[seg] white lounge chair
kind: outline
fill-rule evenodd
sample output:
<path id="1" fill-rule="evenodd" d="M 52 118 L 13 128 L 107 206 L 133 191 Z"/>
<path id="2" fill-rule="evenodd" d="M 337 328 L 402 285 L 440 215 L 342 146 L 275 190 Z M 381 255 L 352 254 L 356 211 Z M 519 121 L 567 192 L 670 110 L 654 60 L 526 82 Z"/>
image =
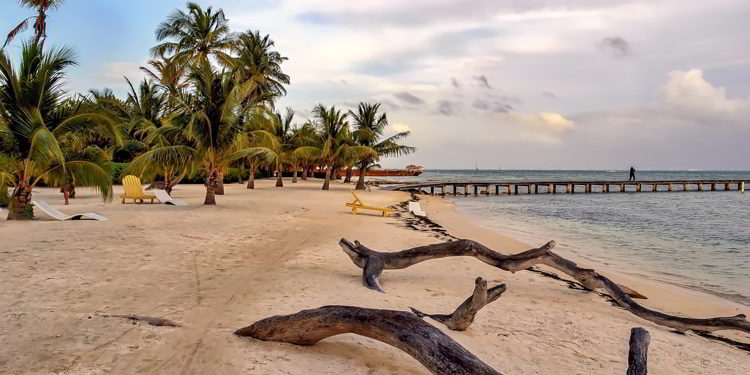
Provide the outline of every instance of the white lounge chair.
<path id="1" fill-rule="evenodd" d="M 421 217 L 426 217 L 427 213 L 421 209 L 421 205 L 417 202 L 411 201 L 408 204 L 408 208 L 410 212 L 411 212 L 415 215 Z"/>
<path id="2" fill-rule="evenodd" d="M 32 204 L 36 207 L 40 208 L 44 213 L 53 218 L 60 221 L 71 220 L 79 220 L 83 218 L 87 218 L 99 221 L 108 221 L 108 218 L 97 214 L 92 212 L 71 215 L 67 215 L 56 209 L 52 207 L 47 203 L 43 201 L 32 201 Z"/>
<path id="3" fill-rule="evenodd" d="M 187 203 L 181 200 L 172 199 L 168 193 L 164 190 L 158 190 L 156 189 L 152 191 L 153 193 L 161 203 L 169 205 L 182 206 L 187 206 Z"/>

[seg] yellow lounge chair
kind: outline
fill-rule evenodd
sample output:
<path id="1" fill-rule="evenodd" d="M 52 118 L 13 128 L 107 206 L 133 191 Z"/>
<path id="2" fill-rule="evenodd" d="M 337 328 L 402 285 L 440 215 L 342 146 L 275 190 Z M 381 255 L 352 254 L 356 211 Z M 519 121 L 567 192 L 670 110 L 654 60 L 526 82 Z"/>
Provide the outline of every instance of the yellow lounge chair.
<path id="1" fill-rule="evenodd" d="M 353 192 L 351 192 L 354 197 L 354 201 L 346 204 L 346 206 L 352 208 L 352 214 L 356 215 L 358 209 L 363 209 L 377 211 L 382 211 L 382 216 L 386 216 L 389 214 L 394 212 L 394 210 L 389 208 L 370 206 L 361 201 L 361 199 Z"/>
<path id="2" fill-rule="evenodd" d="M 151 204 L 154 204 L 154 199 L 158 198 L 154 195 L 148 194 L 143 193 L 141 182 L 139 178 L 132 175 L 128 175 L 123 178 L 124 195 L 121 195 L 123 204 L 126 199 L 133 199 L 134 203 L 137 203 L 137 201 L 144 202 L 144 199 L 149 199 Z"/>

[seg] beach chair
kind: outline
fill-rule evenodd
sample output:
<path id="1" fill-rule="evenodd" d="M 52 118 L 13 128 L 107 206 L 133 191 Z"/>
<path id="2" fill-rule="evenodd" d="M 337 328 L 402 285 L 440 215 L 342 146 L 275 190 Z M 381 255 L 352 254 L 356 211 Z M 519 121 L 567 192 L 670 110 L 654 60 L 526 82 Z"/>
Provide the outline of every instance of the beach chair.
<path id="1" fill-rule="evenodd" d="M 124 194 L 120 197 L 122 197 L 122 203 L 125 203 L 126 199 L 133 199 L 134 203 L 137 203 L 137 201 L 144 202 L 144 199 L 149 199 L 152 204 L 157 197 L 151 194 L 145 194 L 142 189 L 141 181 L 137 176 L 129 175 L 124 177 L 122 181 L 124 189 Z"/>
<path id="2" fill-rule="evenodd" d="M 152 191 L 156 197 L 162 204 L 180 206 L 187 206 L 187 203 L 181 200 L 177 200 L 172 198 L 171 197 L 165 190 L 161 190 L 157 189 Z"/>
<path id="3" fill-rule="evenodd" d="M 67 215 L 56 209 L 52 207 L 44 201 L 32 201 L 32 204 L 36 207 L 40 209 L 46 214 L 51 217 L 59 221 L 74 220 L 79 220 L 83 218 L 87 218 L 99 221 L 108 221 L 108 218 L 97 214 L 92 212 L 76 214 L 72 215 Z"/>
<path id="4" fill-rule="evenodd" d="M 425 217 L 427 216 L 426 212 L 422 210 L 420 205 L 418 202 L 410 201 L 408 204 L 408 208 L 410 212 L 419 217 Z"/>
<path id="5" fill-rule="evenodd" d="M 352 208 L 352 214 L 357 215 L 357 210 L 362 209 L 369 210 L 378 211 L 382 212 L 382 216 L 386 216 L 389 214 L 394 212 L 394 210 L 389 208 L 372 206 L 366 204 L 353 192 L 350 193 L 355 197 L 353 202 L 346 203 L 346 206 Z"/>

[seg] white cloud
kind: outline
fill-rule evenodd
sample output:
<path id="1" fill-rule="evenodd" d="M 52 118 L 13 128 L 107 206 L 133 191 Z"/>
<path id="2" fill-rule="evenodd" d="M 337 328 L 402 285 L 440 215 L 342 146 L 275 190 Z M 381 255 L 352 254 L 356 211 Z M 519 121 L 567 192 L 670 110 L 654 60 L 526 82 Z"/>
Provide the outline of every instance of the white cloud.
<path id="1" fill-rule="evenodd" d="M 401 123 L 392 123 L 394 124 L 389 124 L 391 129 L 396 132 L 398 133 L 402 132 L 411 131 L 411 129 L 409 125 Z"/>
<path id="2" fill-rule="evenodd" d="M 716 114 L 727 113 L 734 113 L 750 104 L 747 99 L 728 99 L 725 88 L 721 87 L 715 87 L 705 80 L 702 69 L 692 69 L 687 71 L 673 71 L 668 73 L 668 82 L 663 86 L 664 103 L 676 109 L 683 110 L 694 113 L 712 113 Z"/>

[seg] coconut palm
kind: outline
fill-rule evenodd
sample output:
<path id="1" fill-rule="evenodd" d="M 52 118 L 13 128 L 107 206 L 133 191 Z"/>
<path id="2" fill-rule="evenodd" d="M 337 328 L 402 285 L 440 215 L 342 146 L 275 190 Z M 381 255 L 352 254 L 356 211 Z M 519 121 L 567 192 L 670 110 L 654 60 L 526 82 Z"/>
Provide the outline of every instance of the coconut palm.
<path id="1" fill-rule="evenodd" d="M 307 133 L 293 125 L 294 111 L 288 107 L 284 115 L 276 112 L 268 116 L 269 124 L 265 128 L 270 130 L 257 130 L 250 132 L 255 144 L 253 148 L 256 151 L 253 156 L 264 161 L 273 168 L 277 174 L 276 187 L 283 187 L 283 180 L 282 175 L 285 166 L 291 166 L 294 171 L 293 182 L 296 182 L 296 173 L 301 159 L 318 157 L 319 149 L 311 146 L 305 146 L 303 138 Z"/>
<path id="2" fill-rule="evenodd" d="M 28 17 L 8 33 L 6 40 L 2 48 L 3 48 L 8 44 L 20 33 L 27 29 L 31 19 L 35 19 L 33 26 L 35 35 L 34 38 L 34 44 L 38 46 L 42 49 L 46 35 L 46 26 L 47 12 L 52 9 L 53 10 L 59 8 L 65 0 L 19 0 L 20 4 L 25 7 L 36 9 L 37 13 L 35 16 Z"/>
<path id="3" fill-rule="evenodd" d="M 353 121 L 355 129 L 352 134 L 353 140 L 357 145 L 371 148 L 376 153 L 373 155 L 367 155 L 358 160 L 359 176 L 355 190 L 365 190 L 364 186 L 366 171 L 373 166 L 380 158 L 384 157 L 405 155 L 415 151 L 414 147 L 407 146 L 396 143 L 410 134 L 409 131 L 400 132 L 383 140 L 382 138 L 388 125 L 387 117 L 385 113 L 379 114 L 380 103 L 363 103 L 358 104 L 357 112 L 350 111 L 349 114 Z"/>
<path id="4" fill-rule="evenodd" d="M 319 132 L 320 165 L 325 169 L 325 177 L 322 189 L 329 190 L 330 180 L 333 173 L 340 168 L 346 159 L 350 157 L 361 158 L 368 156 L 376 157 L 373 150 L 368 147 L 359 146 L 355 146 L 352 141 L 350 128 L 347 118 L 347 114 L 340 111 L 333 106 L 327 109 L 324 105 L 320 104 L 313 109 L 313 113 L 316 118 Z"/>
<path id="5" fill-rule="evenodd" d="M 60 183 L 59 176 L 73 176 L 76 182 L 83 185 L 92 185 L 100 191 L 105 199 L 111 198 L 111 176 L 106 170 L 91 161 L 66 159 L 61 146 L 61 137 L 74 137 L 76 132 L 82 129 L 100 126 L 98 114 L 70 111 L 68 106 L 62 105 L 65 92 L 62 86 L 66 68 L 74 64 L 74 53 L 68 48 L 54 49 L 42 55 L 40 46 L 34 44 L 23 44 L 19 67 L 15 68 L 7 54 L 0 55 L 0 136 L 2 151 L 0 155 L 0 184 L 13 187 L 8 219 L 29 219 L 33 217 L 31 202 L 32 190 L 39 182 Z M 117 131 L 112 129 L 112 136 L 117 137 Z"/>
<path id="6" fill-rule="evenodd" d="M 168 56 L 174 58 L 175 62 L 183 66 L 197 62 L 208 63 L 210 57 L 214 57 L 221 65 L 232 66 L 232 59 L 228 52 L 232 46 L 233 41 L 227 20 L 222 9 L 215 11 L 209 6 L 205 11 L 197 4 L 189 1 L 186 6 L 188 11 L 176 10 L 164 21 L 157 26 L 156 35 L 157 41 L 162 42 L 151 49 L 152 55 L 156 57 Z"/>
<path id="7" fill-rule="evenodd" d="M 162 89 L 166 92 L 169 103 L 167 110 L 170 110 L 174 108 L 173 98 L 177 97 L 181 92 L 187 88 L 185 81 L 186 70 L 184 66 L 176 63 L 174 58 L 170 58 L 162 56 L 147 61 L 150 67 L 140 67 L 140 70 L 147 74 L 147 76 L 159 84 Z"/>
<path id="8" fill-rule="evenodd" d="M 180 119 L 178 115 L 169 111 L 167 94 L 163 93 L 154 82 L 143 79 L 137 91 L 126 77 L 130 90 L 126 103 L 129 109 L 129 129 L 134 129 L 133 133 L 149 149 L 133 159 L 125 169 L 122 174 L 136 174 L 151 180 L 157 176 L 163 176 L 163 189 L 170 195 L 172 190 L 190 171 L 196 155 L 194 147 L 185 136 L 178 124 Z"/>
<path id="9" fill-rule="evenodd" d="M 245 126 L 240 117 L 257 103 L 244 104 L 252 88 L 252 82 L 237 84 L 230 74 L 222 71 L 216 71 L 206 60 L 192 68 L 188 76 L 188 81 L 193 90 L 179 99 L 183 130 L 186 139 L 192 143 L 196 160 L 205 175 L 206 195 L 204 205 L 215 205 L 216 190 L 223 175 L 231 162 L 252 156 L 257 151 L 247 147 L 245 140 Z"/>
<path id="10" fill-rule="evenodd" d="M 281 64 L 288 59 L 273 49 L 275 43 L 268 34 L 263 36 L 257 31 L 249 31 L 239 35 L 233 46 L 233 51 L 236 56 L 234 60 L 234 71 L 238 80 L 243 81 L 254 81 L 254 87 L 251 95 L 255 97 L 267 97 L 272 101 L 273 97 L 286 95 L 286 90 L 284 86 L 289 84 L 290 80 L 289 76 L 282 71 Z"/>

